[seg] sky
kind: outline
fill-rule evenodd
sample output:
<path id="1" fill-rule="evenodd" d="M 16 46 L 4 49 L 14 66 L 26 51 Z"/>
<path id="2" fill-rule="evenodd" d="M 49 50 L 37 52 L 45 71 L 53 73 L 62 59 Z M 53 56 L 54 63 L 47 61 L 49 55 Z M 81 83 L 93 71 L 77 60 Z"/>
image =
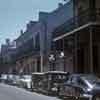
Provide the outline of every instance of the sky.
<path id="1" fill-rule="evenodd" d="M 23 30 L 25 30 L 26 24 L 31 20 L 38 20 L 38 15 L 39 11 L 44 11 L 49 12 L 57 8 L 59 2 L 61 2 L 64 0 L 0 0 L 0 45 L 3 44 L 6 38 L 10 38 L 12 40 L 16 39 L 19 36 L 21 28 Z"/>

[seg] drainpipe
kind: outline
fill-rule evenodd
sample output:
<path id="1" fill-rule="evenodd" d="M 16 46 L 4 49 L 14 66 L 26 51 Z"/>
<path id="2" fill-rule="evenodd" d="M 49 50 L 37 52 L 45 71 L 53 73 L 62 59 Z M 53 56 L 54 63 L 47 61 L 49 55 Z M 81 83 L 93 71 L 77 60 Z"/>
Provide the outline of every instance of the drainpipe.
<path id="1" fill-rule="evenodd" d="M 77 52 L 78 48 L 78 41 L 79 43 L 78 39 L 78 35 L 80 34 L 76 33 L 75 32 L 74 39 L 75 43 L 74 44 L 74 59 L 75 63 L 74 61 L 75 66 L 74 64 L 75 69 L 74 67 L 74 72 L 78 72 L 79 69 L 77 68 L 78 66 L 78 50 Z"/>
<path id="2" fill-rule="evenodd" d="M 90 26 L 89 30 L 90 40 L 89 39 L 90 43 L 90 72 L 93 73 L 93 41 L 92 36 L 93 32 L 93 28 Z"/>

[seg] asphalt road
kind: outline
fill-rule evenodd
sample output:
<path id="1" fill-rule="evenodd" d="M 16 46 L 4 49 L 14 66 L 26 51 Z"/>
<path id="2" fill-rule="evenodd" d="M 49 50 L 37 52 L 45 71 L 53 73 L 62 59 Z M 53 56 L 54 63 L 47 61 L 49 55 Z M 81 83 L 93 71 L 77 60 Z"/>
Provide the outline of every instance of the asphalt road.
<path id="1" fill-rule="evenodd" d="M 0 84 L 0 100 L 60 100 L 54 97 L 50 97 L 35 93 L 32 93 L 27 91 L 23 89 L 18 88 L 16 87 L 3 84 Z"/>

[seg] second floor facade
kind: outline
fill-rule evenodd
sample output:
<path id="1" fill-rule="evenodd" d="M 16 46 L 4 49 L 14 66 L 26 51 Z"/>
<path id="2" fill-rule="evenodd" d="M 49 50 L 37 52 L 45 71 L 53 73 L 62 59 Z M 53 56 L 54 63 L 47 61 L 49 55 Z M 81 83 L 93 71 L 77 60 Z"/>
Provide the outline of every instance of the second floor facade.
<path id="1" fill-rule="evenodd" d="M 57 40 L 60 36 L 65 34 L 66 33 L 70 32 L 76 29 L 81 27 L 82 26 L 86 25 L 92 22 L 99 22 L 100 20 L 100 6 L 99 8 L 100 1 L 98 0 L 68 0 L 70 1 L 65 4 L 60 4 L 60 6 L 55 10 L 49 13 L 44 12 L 40 12 L 39 15 L 39 21 L 31 21 L 28 23 L 26 31 L 18 38 L 17 38 L 16 42 L 17 48 L 17 56 L 19 55 L 21 57 L 25 56 L 29 52 L 33 53 L 37 51 L 37 52 L 41 54 L 45 54 L 46 53 L 45 51 L 49 52 L 50 49 L 51 51 L 52 39 Z"/>
<path id="2" fill-rule="evenodd" d="M 87 25 L 93 22 L 93 23 L 97 23 L 97 25 L 100 21 L 100 8 L 99 4 L 100 6 L 100 1 L 98 0 L 72 0 L 73 5 L 72 9 L 73 7 L 72 15 L 74 16 L 69 16 L 71 17 L 67 20 L 53 31 L 53 39 L 56 40 L 57 40 L 57 36 L 59 38 L 60 36 L 65 34 L 66 33 L 70 32 L 81 27 L 82 26 Z"/>

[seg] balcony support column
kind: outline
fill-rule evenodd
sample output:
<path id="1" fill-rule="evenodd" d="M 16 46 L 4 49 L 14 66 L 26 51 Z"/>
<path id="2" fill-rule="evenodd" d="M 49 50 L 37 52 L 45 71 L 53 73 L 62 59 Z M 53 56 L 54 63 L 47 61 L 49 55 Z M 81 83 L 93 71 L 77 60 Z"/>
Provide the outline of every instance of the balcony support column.
<path id="1" fill-rule="evenodd" d="M 93 29 L 90 25 L 89 31 L 89 35 L 90 41 L 89 39 L 90 45 L 89 44 L 90 47 L 90 72 L 93 73 L 93 36 L 92 38 L 93 33 Z"/>
<path id="2" fill-rule="evenodd" d="M 34 61 L 35 63 L 35 72 L 37 72 L 37 61 L 36 57 Z"/>
<path id="3" fill-rule="evenodd" d="M 74 42 L 75 40 L 74 45 L 74 72 L 77 72 L 79 70 L 77 69 L 78 63 L 78 56 L 77 52 L 78 48 L 78 34 L 77 32 L 74 36 Z"/>
<path id="4" fill-rule="evenodd" d="M 41 53 L 41 72 L 43 72 L 43 55 Z"/>
<path id="5" fill-rule="evenodd" d="M 66 67 L 65 60 L 65 39 L 63 37 L 63 51 L 64 55 L 63 60 L 63 71 L 66 71 Z"/>

